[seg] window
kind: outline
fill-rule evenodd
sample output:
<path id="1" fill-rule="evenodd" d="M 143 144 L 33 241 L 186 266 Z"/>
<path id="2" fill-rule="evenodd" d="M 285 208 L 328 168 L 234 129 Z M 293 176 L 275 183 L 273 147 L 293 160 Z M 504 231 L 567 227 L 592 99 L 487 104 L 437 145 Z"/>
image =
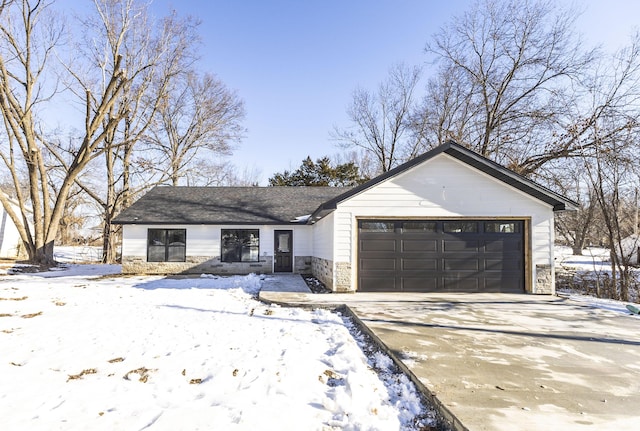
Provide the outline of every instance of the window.
<path id="1" fill-rule="evenodd" d="M 478 226 L 476 222 L 443 222 L 443 231 L 447 233 L 469 233 L 478 232 Z"/>
<path id="2" fill-rule="evenodd" d="M 388 222 L 366 221 L 361 221 L 360 224 L 360 230 L 364 232 L 394 232 L 395 228 L 395 222 Z"/>
<path id="3" fill-rule="evenodd" d="M 147 262 L 184 262 L 186 255 L 186 229 L 148 229 L 148 239 Z"/>
<path id="4" fill-rule="evenodd" d="M 259 229 L 245 229 L 241 230 L 229 229 L 222 229 L 221 234 L 221 261 L 226 262 L 255 262 L 259 260 Z"/>
<path id="5" fill-rule="evenodd" d="M 404 232 L 429 232 L 433 233 L 436 232 L 436 222 L 427 222 L 418 221 L 414 222 L 402 222 L 402 228 Z"/>
<path id="6" fill-rule="evenodd" d="M 520 229 L 520 223 L 511 222 L 499 221 L 497 222 L 485 222 L 485 233 L 519 233 Z"/>

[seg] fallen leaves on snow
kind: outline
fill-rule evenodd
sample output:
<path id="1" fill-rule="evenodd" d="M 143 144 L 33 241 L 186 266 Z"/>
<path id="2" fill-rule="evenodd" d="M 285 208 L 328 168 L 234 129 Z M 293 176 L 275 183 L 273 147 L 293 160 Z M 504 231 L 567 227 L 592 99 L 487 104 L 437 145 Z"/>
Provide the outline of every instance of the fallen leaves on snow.
<path id="1" fill-rule="evenodd" d="M 140 368 L 132 370 L 126 373 L 124 377 L 122 377 L 126 380 L 131 380 L 130 376 L 133 374 L 138 374 L 139 376 L 138 381 L 144 383 L 148 382 L 149 372 L 154 371 L 145 367 L 140 367 Z"/>
<path id="2" fill-rule="evenodd" d="M 71 380 L 77 380 L 82 378 L 83 376 L 97 373 L 97 370 L 94 368 L 89 368 L 91 369 L 86 369 L 82 370 L 79 374 L 69 375 L 67 381 L 67 382 Z"/>

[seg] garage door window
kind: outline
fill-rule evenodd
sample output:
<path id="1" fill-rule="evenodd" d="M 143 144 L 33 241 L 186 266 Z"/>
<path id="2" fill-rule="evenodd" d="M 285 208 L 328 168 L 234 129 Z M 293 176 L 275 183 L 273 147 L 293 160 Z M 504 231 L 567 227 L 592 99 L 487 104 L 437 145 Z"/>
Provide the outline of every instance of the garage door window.
<path id="1" fill-rule="evenodd" d="M 446 233 L 473 233 L 478 232 L 478 223 L 474 222 L 443 222 L 443 231 Z"/>
<path id="2" fill-rule="evenodd" d="M 391 222 L 362 221 L 360 224 L 360 230 L 363 232 L 394 232 L 395 228 L 395 223 Z"/>
<path id="3" fill-rule="evenodd" d="M 402 222 L 402 228 L 403 232 L 436 232 L 437 225 L 436 222 Z"/>
<path id="4" fill-rule="evenodd" d="M 485 232 L 490 233 L 520 233 L 520 223 L 499 221 L 497 222 L 485 222 Z"/>

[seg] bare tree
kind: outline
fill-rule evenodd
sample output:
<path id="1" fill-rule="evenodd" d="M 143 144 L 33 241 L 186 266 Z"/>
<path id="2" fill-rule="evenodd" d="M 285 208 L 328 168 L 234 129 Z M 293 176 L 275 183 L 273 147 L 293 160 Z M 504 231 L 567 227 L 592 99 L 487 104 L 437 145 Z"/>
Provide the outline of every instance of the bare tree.
<path id="1" fill-rule="evenodd" d="M 113 217 L 124 207 L 130 204 L 132 194 L 137 191 L 131 180 L 134 167 L 132 161 L 134 148 L 148 129 L 169 86 L 192 63 L 191 49 L 196 38 L 194 32 L 197 23 L 189 19 L 180 20 L 174 14 L 156 22 L 150 20 L 146 4 L 140 5 L 131 0 L 95 0 L 95 15 L 84 22 L 85 32 L 91 36 L 82 40 L 104 40 L 104 45 L 79 45 L 79 50 L 85 50 L 97 67 L 106 58 L 121 55 L 125 57 L 126 69 L 135 72 L 123 90 L 122 95 L 109 114 L 110 118 L 116 116 L 123 118 L 119 126 L 106 135 L 104 145 L 104 156 L 107 182 L 90 188 L 80 182 L 84 189 L 103 209 L 103 262 L 114 262 L 116 258 L 116 246 L 119 227 L 111 224 Z M 143 188 L 154 185 L 143 181 Z"/>
<path id="2" fill-rule="evenodd" d="M 631 166 L 630 153 L 630 147 L 635 147 L 632 152 L 637 152 L 638 147 L 627 142 L 614 141 L 603 141 L 598 143 L 598 149 L 590 160 L 585 166 L 606 226 L 607 242 L 610 248 L 612 282 L 607 286 L 602 287 L 606 290 L 599 289 L 598 294 L 625 301 L 629 301 L 629 290 L 632 280 L 630 253 L 622 247 L 623 239 L 632 232 L 628 214 L 624 214 L 625 200 L 624 194 L 629 191 L 629 184 L 625 184 Z"/>
<path id="3" fill-rule="evenodd" d="M 147 167 L 160 172 L 162 180 L 177 186 L 181 178 L 192 178 L 191 185 L 210 182 L 207 177 L 217 176 L 215 167 L 224 165 L 219 158 L 232 152 L 232 143 L 240 141 L 244 131 L 241 122 L 245 117 L 244 104 L 235 92 L 228 89 L 221 81 L 211 74 L 199 75 L 192 71 L 181 75 L 181 80 L 176 80 L 162 99 L 156 114 L 155 122 L 149 131 L 147 139 L 150 146 L 153 159 L 146 158 Z M 207 171 L 201 169 L 203 163 L 214 170 L 207 175 Z M 205 157 L 206 163 L 200 158 Z M 192 173 L 197 173 L 195 179 Z"/>
<path id="4" fill-rule="evenodd" d="M 96 19 L 88 23 L 84 37 L 89 44 L 74 46 L 73 60 L 61 60 L 63 80 L 76 105 L 83 106 L 82 130 L 63 144 L 38 124 L 36 107 L 56 109 L 52 97 L 57 94 L 59 81 L 52 80 L 52 54 L 65 29 L 49 3 L 21 0 L 1 9 L 0 101 L 7 138 L 0 153 L 10 172 L 12 184 L 9 194 L 17 197 L 21 211 L 9 214 L 19 229 L 32 261 L 42 263 L 53 263 L 53 244 L 71 190 L 76 182 L 103 206 L 105 213 L 104 234 L 107 245 L 112 232 L 109 221 L 120 205 L 130 199 L 130 164 L 134 144 L 145 131 L 170 81 L 191 64 L 184 62 L 184 49 L 191 41 L 190 26 L 171 17 L 163 21 L 157 31 L 145 21 L 147 16 L 134 0 L 95 0 Z M 82 173 L 91 162 L 101 155 L 106 157 L 107 187 L 92 189 L 83 182 Z M 22 191 L 25 177 L 28 184 L 28 197 Z M 0 198 L 7 207 L 8 197 L 3 193 Z M 33 221 L 30 216 L 29 208 L 33 208 Z M 123 185 L 116 189 L 118 181 Z"/>
<path id="5" fill-rule="evenodd" d="M 577 211 L 558 212 L 555 216 L 555 226 L 560 238 L 563 238 L 572 249 L 573 255 L 582 255 L 585 247 L 595 242 L 599 244 L 603 231 L 601 227 L 598 201 L 592 186 L 584 174 L 583 160 L 575 160 L 575 163 L 563 162 L 561 167 L 550 175 L 547 182 L 552 184 L 556 190 L 569 197 L 579 204 Z"/>
<path id="6" fill-rule="evenodd" d="M 445 143 L 451 140 L 460 143 L 472 142 L 474 138 L 474 121 L 481 113 L 483 107 L 468 96 L 476 92 L 477 83 L 469 79 L 468 74 L 454 65 L 445 64 L 441 66 L 436 74 L 428 80 L 425 93 L 420 103 L 411 115 L 411 131 L 414 135 L 419 136 L 425 148 L 434 147 Z"/>
<path id="7" fill-rule="evenodd" d="M 392 68 L 386 81 L 381 84 L 376 92 L 363 89 L 354 90 L 352 101 L 347 111 L 351 123 L 350 127 L 344 128 L 334 127 L 332 137 L 342 147 L 348 149 L 361 149 L 370 154 L 378 162 L 377 172 L 386 172 L 399 164 L 416 156 L 420 149 L 420 137 L 410 133 L 410 116 L 414 106 L 414 92 L 419 81 L 421 72 L 418 67 L 409 67 L 402 65 L 397 65 Z"/>
<path id="8" fill-rule="evenodd" d="M 640 101 L 640 35 L 636 35 L 630 46 L 619 51 L 608 61 L 597 64 L 585 90 L 591 101 L 590 115 L 581 117 L 575 126 L 567 130 L 567 139 L 575 141 L 581 147 L 584 164 L 584 170 L 594 191 L 606 229 L 607 242 L 611 250 L 611 262 L 612 278 L 608 295 L 616 299 L 629 300 L 629 289 L 633 281 L 630 270 L 630 253 L 623 248 L 623 239 L 634 231 L 632 212 L 627 209 L 634 207 L 632 203 L 638 176 L 637 156 L 640 152 L 640 113 L 638 108 Z"/>
<path id="9" fill-rule="evenodd" d="M 56 193 L 52 193 L 47 183 L 47 170 L 45 166 L 43 152 L 50 149 L 46 137 L 41 134 L 37 122 L 35 107 L 49 99 L 44 93 L 47 86 L 45 79 L 53 50 L 59 41 L 64 28 L 49 8 L 51 4 L 39 1 L 23 0 L 11 4 L 3 10 L 0 24 L 2 51 L 0 58 L 0 104 L 8 141 L 2 152 L 2 159 L 10 170 L 21 213 L 8 212 L 18 229 L 31 261 L 44 264 L 53 263 L 53 246 L 69 193 L 77 177 L 88 163 L 102 151 L 101 145 L 109 131 L 117 127 L 118 119 L 108 119 L 108 114 L 127 81 L 127 76 L 120 56 L 103 68 L 103 89 L 96 94 L 88 88 L 83 97 L 86 107 L 82 136 L 75 148 L 69 150 L 69 160 L 65 174 Z M 26 170 L 29 187 L 29 197 L 23 196 L 20 192 L 19 176 L 22 169 Z M 33 210 L 33 230 L 30 226 L 28 206 Z M 6 209 L 6 197 L 3 192 L 0 197 Z"/>
<path id="10" fill-rule="evenodd" d="M 585 51 L 579 39 L 574 37 L 573 25 L 577 15 L 574 11 L 557 7 L 554 2 L 533 0 L 483 0 L 442 28 L 427 45 L 426 51 L 434 55 L 440 65 L 440 73 L 430 82 L 422 113 L 423 121 L 415 124 L 422 125 L 425 121 L 430 126 L 419 128 L 428 142 L 440 142 L 444 139 L 452 138 L 485 156 L 506 165 L 523 174 L 530 174 L 543 162 L 559 156 L 563 150 L 550 148 L 544 144 L 550 142 L 552 132 L 557 129 L 558 117 L 571 95 L 566 92 L 580 77 L 583 70 L 594 58 L 594 51 Z"/>

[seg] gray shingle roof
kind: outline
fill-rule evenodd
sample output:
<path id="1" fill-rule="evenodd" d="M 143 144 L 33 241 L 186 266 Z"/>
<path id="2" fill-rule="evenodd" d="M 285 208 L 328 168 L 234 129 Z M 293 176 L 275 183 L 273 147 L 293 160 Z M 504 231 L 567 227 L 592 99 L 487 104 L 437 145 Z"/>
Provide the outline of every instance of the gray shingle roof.
<path id="1" fill-rule="evenodd" d="M 554 211 L 575 210 L 578 204 L 524 177 L 453 142 L 448 142 L 355 188 L 343 187 L 178 187 L 160 186 L 154 188 L 114 219 L 113 224 L 289 224 L 299 217 L 313 215 L 312 222 L 324 216 L 335 209 L 338 204 L 441 153 L 445 153 L 496 178 L 501 181 L 553 206 Z M 299 224 L 307 221 L 300 220 Z"/>
<path id="2" fill-rule="evenodd" d="M 288 224 L 300 217 L 310 215 L 323 203 L 332 199 L 349 189 L 341 187 L 184 187 L 156 186 L 132 205 L 119 214 L 112 223 L 117 224 Z"/>

